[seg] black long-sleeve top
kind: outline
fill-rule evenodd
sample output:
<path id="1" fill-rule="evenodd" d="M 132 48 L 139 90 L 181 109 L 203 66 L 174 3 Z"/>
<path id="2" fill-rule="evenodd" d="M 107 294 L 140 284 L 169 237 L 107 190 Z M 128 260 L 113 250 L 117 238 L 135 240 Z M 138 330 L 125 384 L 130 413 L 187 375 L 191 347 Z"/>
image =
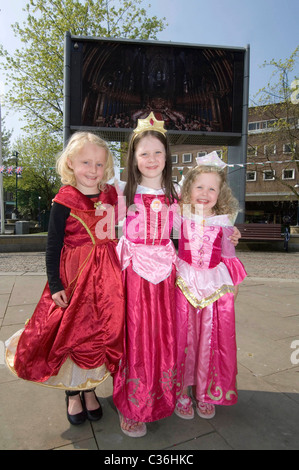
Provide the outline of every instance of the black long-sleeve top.
<path id="1" fill-rule="evenodd" d="M 50 291 L 52 295 L 57 292 L 65 289 L 60 278 L 60 263 L 61 251 L 64 244 L 65 228 L 67 219 L 70 215 L 71 209 L 61 204 L 54 202 L 51 209 L 48 229 L 48 233 L 46 253 L 46 268 Z M 86 195 L 90 198 L 94 198 L 99 195 Z"/>

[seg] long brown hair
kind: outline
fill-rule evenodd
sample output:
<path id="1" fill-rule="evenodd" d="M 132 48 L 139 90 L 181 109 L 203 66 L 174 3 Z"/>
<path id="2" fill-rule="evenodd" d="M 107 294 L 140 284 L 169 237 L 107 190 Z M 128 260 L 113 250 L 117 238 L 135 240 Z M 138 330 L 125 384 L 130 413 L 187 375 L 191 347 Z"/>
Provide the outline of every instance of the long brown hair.
<path id="1" fill-rule="evenodd" d="M 170 149 L 167 137 L 166 137 L 160 132 L 149 130 L 132 136 L 129 145 L 127 159 L 127 181 L 124 192 L 124 196 L 126 197 L 126 202 L 127 208 L 133 204 L 137 186 L 141 182 L 142 176 L 138 168 L 135 154 L 137 146 L 143 137 L 151 136 L 156 138 L 164 145 L 166 157 L 165 166 L 162 173 L 162 186 L 166 197 L 171 204 L 175 202 L 178 198 L 172 179 L 172 161 Z"/>

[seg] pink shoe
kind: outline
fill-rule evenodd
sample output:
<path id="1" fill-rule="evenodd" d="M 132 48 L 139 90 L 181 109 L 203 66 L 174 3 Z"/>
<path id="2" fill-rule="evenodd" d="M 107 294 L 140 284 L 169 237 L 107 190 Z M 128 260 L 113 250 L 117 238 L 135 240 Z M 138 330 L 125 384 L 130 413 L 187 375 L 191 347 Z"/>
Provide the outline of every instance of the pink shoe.
<path id="1" fill-rule="evenodd" d="M 119 415 L 120 422 L 120 426 L 123 433 L 128 436 L 134 438 L 142 437 L 146 435 L 147 431 L 147 428 L 145 423 L 135 421 L 125 417 L 122 414 L 119 410 L 117 410 Z"/>
<path id="2" fill-rule="evenodd" d="M 197 402 L 196 410 L 198 415 L 202 418 L 205 419 L 212 419 L 215 415 L 215 406 L 212 404 L 201 402 Z"/>
<path id="3" fill-rule="evenodd" d="M 180 395 L 177 401 L 176 406 L 174 411 L 176 415 L 183 419 L 189 420 L 194 418 L 194 410 L 192 405 L 192 401 L 190 397 L 188 395 L 184 394 L 185 395 Z"/>

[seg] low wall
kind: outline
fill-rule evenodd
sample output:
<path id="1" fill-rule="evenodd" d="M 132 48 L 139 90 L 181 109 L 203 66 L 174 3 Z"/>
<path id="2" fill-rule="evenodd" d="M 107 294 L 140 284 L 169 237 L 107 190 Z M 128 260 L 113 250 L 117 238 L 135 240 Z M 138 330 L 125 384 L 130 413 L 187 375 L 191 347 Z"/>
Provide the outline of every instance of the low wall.
<path id="1" fill-rule="evenodd" d="M 46 252 L 47 234 L 30 234 L 28 235 L 0 235 L 0 253 L 15 252 Z M 284 244 L 283 240 L 280 242 L 248 242 L 241 239 L 237 248 L 241 250 L 256 251 L 284 251 Z M 299 251 L 299 234 L 291 235 L 291 237 L 288 246 L 289 251 Z M 174 240 L 175 246 L 178 240 Z"/>
<path id="2" fill-rule="evenodd" d="M 46 252 L 47 234 L 29 234 L 27 235 L 0 235 L 0 253 L 15 252 Z"/>

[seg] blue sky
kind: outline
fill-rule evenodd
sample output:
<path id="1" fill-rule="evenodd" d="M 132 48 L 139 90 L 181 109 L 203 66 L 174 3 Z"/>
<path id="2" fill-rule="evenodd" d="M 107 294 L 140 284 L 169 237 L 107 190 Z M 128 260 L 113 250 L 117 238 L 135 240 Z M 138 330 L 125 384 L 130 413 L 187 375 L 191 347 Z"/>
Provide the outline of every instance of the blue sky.
<path id="1" fill-rule="evenodd" d="M 256 100 L 254 98 L 259 89 L 267 85 L 273 71 L 271 67 L 262 67 L 264 60 L 268 62 L 272 59 L 285 61 L 292 53 L 299 43 L 299 0 L 235 0 L 174 0 L 144 0 L 142 4 L 145 8 L 150 3 L 149 14 L 165 17 L 169 25 L 159 36 L 158 40 L 196 44 L 242 47 L 250 46 L 250 104 L 253 105 Z M 15 39 L 10 25 L 17 21 L 21 22 L 26 18 L 22 10 L 28 0 L 0 0 L 0 43 L 12 53 L 20 43 Z M 10 113 L 6 120 L 6 128 L 13 127 L 18 133 L 18 115 Z M 6 114 L 5 105 L 1 113 Z M 294 73 L 299 77 L 299 70 Z"/>

